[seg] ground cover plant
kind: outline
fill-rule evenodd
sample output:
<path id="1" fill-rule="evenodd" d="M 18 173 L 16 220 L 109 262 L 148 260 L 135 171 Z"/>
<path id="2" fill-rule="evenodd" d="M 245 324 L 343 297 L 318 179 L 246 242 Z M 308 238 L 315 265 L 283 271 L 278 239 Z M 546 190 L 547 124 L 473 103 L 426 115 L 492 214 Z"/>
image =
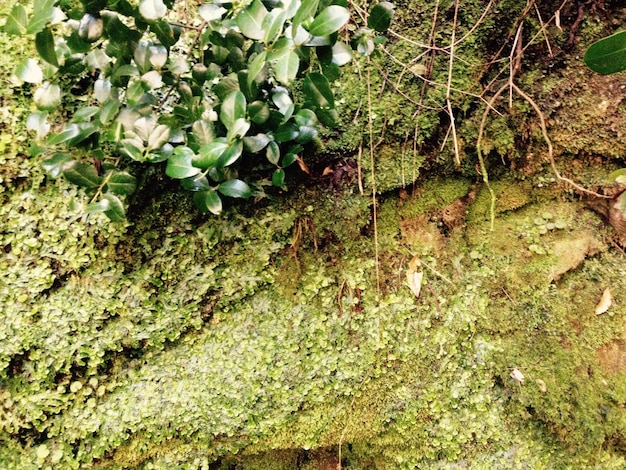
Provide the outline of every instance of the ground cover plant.
<path id="1" fill-rule="evenodd" d="M 620 10 L 585 7 L 579 22 L 579 4 L 549 1 L 534 5 L 516 1 L 409 1 L 399 3 L 379 55 L 359 57 L 339 70 L 339 81 L 331 80 L 338 127 L 318 128 L 318 137 L 299 154 L 312 174 L 298 179 L 285 172 L 290 192 L 271 188 L 271 176 L 279 169 L 264 154 L 243 154 L 231 167 L 253 192 L 259 179 L 271 198 L 225 203 L 220 214 L 201 215 L 177 180 L 164 177 L 168 161 L 146 164 L 119 155 L 120 166 L 97 171 L 124 171 L 136 177 L 136 192 L 125 196 L 126 219 L 112 223 L 103 211 L 85 214 L 90 190 L 62 177 L 52 180 L 41 166 L 45 141 L 68 125 L 90 123 L 101 110 L 83 122 L 71 121 L 86 103 L 78 100 L 100 76 L 77 74 L 82 89 L 61 78 L 63 104 L 47 113 L 51 134 L 35 143 L 39 110 L 31 104 L 39 84 L 22 84 L 15 68 L 37 54 L 32 36 L 0 34 L 0 143 L 0 467 L 9 469 L 64 468 L 374 469 L 457 468 L 621 468 L 625 466 L 626 393 L 624 308 L 625 270 L 621 234 L 588 207 L 593 201 L 556 178 L 550 166 L 537 112 L 512 89 L 513 107 L 502 92 L 485 119 L 482 149 L 495 206 L 477 165 L 476 141 L 487 103 L 511 76 L 497 73 L 512 61 L 522 65 L 512 80 L 541 108 L 554 149 L 552 156 L 563 176 L 598 191 L 611 188 L 605 175 L 623 166 L 619 94 L 620 76 L 592 74 L 580 59 L 592 42 L 611 33 Z M 69 149 L 61 141 L 57 150 L 94 167 L 95 147 Z M 496 51 L 504 44 L 510 47 L 521 28 L 525 56 Z M 373 5 L 352 3 L 347 7 L 363 26 Z M 6 24 L 16 4 L 0 1 L 0 24 Z M 296 106 L 305 96 L 298 76 L 289 95 Z M 17 21 L 27 29 L 35 11 L 24 1 L 25 21 Z M 190 46 L 197 30 L 190 29 L 176 44 Z M 454 116 L 460 166 L 457 162 L 450 115 Z M 564 52 L 571 33 L 581 42 Z M 55 43 L 66 31 L 52 27 Z M 227 134 L 227 128 L 219 118 L 213 124 Z M 119 152 L 117 143 L 101 150 Z"/>

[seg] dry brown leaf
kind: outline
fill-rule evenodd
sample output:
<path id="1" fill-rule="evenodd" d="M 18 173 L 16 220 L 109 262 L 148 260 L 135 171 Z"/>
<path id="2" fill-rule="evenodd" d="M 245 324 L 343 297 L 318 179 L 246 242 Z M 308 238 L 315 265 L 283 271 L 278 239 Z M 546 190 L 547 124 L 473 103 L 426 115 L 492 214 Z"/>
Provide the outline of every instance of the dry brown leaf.
<path id="1" fill-rule="evenodd" d="M 309 169 L 300 156 L 296 156 L 296 161 L 301 170 L 307 174 L 310 174 L 310 170 Z"/>
<path id="2" fill-rule="evenodd" d="M 414 257 L 409 263 L 409 266 L 406 272 L 408 285 L 411 290 L 417 298 L 420 296 L 421 288 L 423 277 L 423 272 L 417 269 L 422 265 L 418 257 Z"/>
<path id="3" fill-rule="evenodd" d="M 330 166 L 326 166 L 328 167 L 325 167 L 322 173 L 323 178 L 325 176 L 327 176 L 333 174 L 333 170 Z"/>
<path id="4" fill-rule="evenodd" d="M 604 291 L 600 301 L 597 305 L 595 309 L 595 314 L 598 315 L 602 314 L 608 311 L 608 310 L 612 304 L 612 300 L 609 286 Z"/>

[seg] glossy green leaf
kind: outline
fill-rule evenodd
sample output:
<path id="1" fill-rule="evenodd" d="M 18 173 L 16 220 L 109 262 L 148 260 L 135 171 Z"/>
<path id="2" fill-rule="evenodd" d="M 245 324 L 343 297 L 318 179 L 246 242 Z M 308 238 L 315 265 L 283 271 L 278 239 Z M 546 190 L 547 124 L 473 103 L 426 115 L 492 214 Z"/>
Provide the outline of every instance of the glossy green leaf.
<path id="1" fill-rule="evenodd" d="M 394 4 L 384 1 L 373 6 L 370 11 L 368 18 L 368 27 L 378 32 L 383 33 L 387 31 L 390 25 L 394 12 Z"/>
<path id="2" fill-rule="evenodd" d="M 86 209 L 87 214 L 88 213 L 94 213 L 103 212 L 109 209 L 110 207 L 110 203 L 108 199 L 101 199 L 100 201 L 89 203 Z"/>
<path id="3" fill-rule="evenodd" d="M 163 1 L 164 0 L 141 0 L 139 7 L 139 11 L 142 17 L 148 21 L 155 21 L 160 19 L 164 17 L 167 13 L 167 8 Z"/>
<path id="4" fill-rule="evenodd" d="M 16 69 L 16 74 L 19 79 L 25 82 L 34 84 L 43 82 L 43 72 L 36 60 L 29 58 L 24 58 L 18 65 Z"/>
<path id="5" fill-rule="evenodd" d="M 268 145 L 271 141 L 270 137 L 267 134 L 261 133 L 253 136 L 248 136 L 243 139 L 244 147 L 247 152 L 252 153 L 258 153 Z"/>
<path id="6" fill-rule="evenodd" d="M 200 170 L 192 165 L 192 161 L 194 157 L 193 151 L 187 147 L 177 147 L 173 155 L 169 157 L 166 169 L 166 174 L 172 178 L 181 179 L 190 177 L 200 173 Z"/>
<path id="7" fill-rule="evenodd" d="M 252 125 L 245 119 L 241 118 L 236 120 L 232 127 L 228 130 L 227 139 L 230 142 L 236 139 L 242 139 L 246 134 Z"/>
<path id="8" fill-rule="evenodd" d="M 323 10 L 315 19 L 308 29 L 310 34 L 314 36 L 327 36 L 337 31 L 348 22 L 350 15 L 349 11 L 345 8 L 337 5 L 331 5 Z"/>
<path id="9" fill-rule="evenodd" d="M 35 43 L 36 49 L 41 58 L 57 68 L 58 64 L 54 42 L 54 39 L 51 31 L 49 27 L 44 29 L 36 35 L 35 39 Z"/>
<path id="10" fill-rule="evenodd" d="M 342 66 L 348 63 L 352 60 L 352 49 L 346 44 L 341 42 L 337 42 L 332 48 L 332 63 L 338 66 Z"/>
<path id="11" fill-rule="evenodd" d="M 263 51 L 257 55 L 254 60 L 250 64 L 247 79 L 248 83 L 248 87 L 250 87 L 265 66 L 266 64 L 266 59 L 267 55 L 266 51 Z"/>
<path id="12" fill-rule="evenodd" d="M 280 157 L 280 149 L 279 145 L 275 142 L 271 141 L 267 147 L 266 152 L 266 156 L 269 162 L 273 164 L 274 165 L 278 165 L 278 164 Z"/>
<path id="13" fill-rule="evenodd" d="M 217 165 L 219 167 L 226 167 L 231 165 L 240 158 L 243 150 L 243 144 L 242 140 L 238 140 L 233 143 L 229 145 L 227 149 L 220 156 Z"/>
<path id="14" fill-rule="evenodd" d="M 201 191 L 194 194 L 193 200 L 195 205 L 203 212 L 210 212 L 218 216 L 222 211 L 222 201 L 217 192 L 211 190 L 209 191 Z"/>
<path id="15" fill-rule="evenodd" d="M 98 113 L 100 109 L 96 106 L 86 106 L 78 109 L 75 113 L 72 119 L 72 122 L 77 123 L 86 122 L 90 121 L 93 116 Z"/>
<path id="16" fill-rule="evenodd" d="M 262 28 L 264 32 L 263 42 L 266 44 L 270 44 L 276 41 L 282 32 L 284 27 L 286 16 L 286 11 L 280 8 L 275 8 L 267 14 L 263 21 Z"/>
<path id="17" fill-rule="evenodd" d="M 298 131 L 298 135 L 295 140 L 300 144 L 304 144 L 312 141 L 318 134 L 317 128 L 310 126 L 299 126 Z"/>
<path id="18" fill-rule="evenodd" d="M 277 187 L 284 188 L 285 173 L 283 169 L 281 168 L 276 170 L 275 170 L 272 176 L 272 182 L 273 186 Z"/>
<path id="19" fill-rule="evenodd" d="M 309 73 L 305 78 L 303 82 L 303 89 L 305 96 L 305 105 L 311 105 L 320 108 L 334 108 L 334 96 L 329 83 L 325 76 L 319 73 Z"/>
<path id="20" fill-rule="evenodd" d="M 193 157 L 193 166 L 200 168 L 205 169 L 217 166 L 221 156 L 227 150 L 228 146 L 225 138 L 219 138 L 204 145 L 200 148 L 198 154 Z"/>
<path id="21" fill-rule="evenodd" d="M 148 150 L 158 149 L 167 143 L 170 137 L 171 129 L 166 125 L 160 124 L 155 127 L 150 134 L 147 140 L 147 146 Z"/>
<path id="22" fill-rule="evenodd" d="M 315 111 L 317 116 L 319 120 L 323 125 L 331 128 L 336 126 L 339 118 L 339 115 L 336 109 L 332 108 L 333 109 L 318 109 Z"/>
<path id="23" fill-rule="evenodd" d="M 93 164 L 90 164 L 76 161 L 72 161 L 63 168 L 63 174 L 66 179 L 76 185 L 89 189 L 93 189 L 99 187 L 102 182 L 102 178 L 98 174 L 97 170 Z"/>
<path id="24" fill-rule="evenodd" d="M 246 99 L 242 92 L 236 91 L 237 92 L 230 93 L 223 101 L 220 108 L 219 118 L 226 128 L 230 129 L 238 119 L 245 118 L 246 116 Z"/>
<path id="25" fill-rule="evenodd" d="M 286 154 L 285 155 L 282 160 L 281 165 L 284 169 L 285 168 L 291 165 L 296 162 L 298 157 L 296 153 L 291 152 Z"/>
<path id="26" fill-rule="evenodd" d="M 78 146 L 86 141 L 99 131 L 98 127 L 90 123 L 78 123 L 79 133 L 74 137 L 67 141 L 66 145 L 70 147 Z"/>
<path id="27" fill-rule="evenodd" d="M 33 100 L 38 109 L 46 111 L 53 110 L 61 104 L 61 89 L 59 85 L 55 83 L 45 82 L 34 91 Z"/>
<path id="28" fill-rule="evenodd" d="M 315 126 L 318 122 L 317 118 L 315 114 L 312 110 L 304 108 L 300 110 L 294 115 L 294 119 L 296 123 L 300 126 Z"/>
<path id="29" fill-rule="evenodd" d="M 247 198 L 251 196 L 252 192 L 249 186 L 244 182 L 238 179 L 231 179 L 226 181 L 225 181 L 218 186 L 218 191 L 222 194 L 229 197 L 238 198 Z"/>
<path id="30" fill-rule="evenodd" d="M 200 173 L 192 177 L 186 178 L 181 180 L 181 184 L 184 189 L 190 191 L 204 191 L 209 189 L 210 185 L 208 179 L 204 175 Z"/>
<path id="31" fill-rule="evenodd" d="M 293 18 L 292 25 L 292 29 L 294 36 L 298 30 L 298 26 L 305 22 L 314 17 L 317 11 L 319 2 L 318 0 L 304 0 L 301 4 Z"/>
<path id="32" fill-rule="evenodd" d="M 42 167 L 48 176 L 55 178 L 59 177 L 63 172 L 64 167 L 71 161 L 70 155 L 65 153 L 58 153 L 47 159 L 42 162 Z"/>
<path id="33" fill-rule="evenodd" d="M 103 199 L 108 201 L 109 205 L 108 209 L 104 211 L 104 214 L 111 220 L 115 222 L 120 222 L 125 220 L 125 212 L 124 207 L 122 203 L 118 197 L 112 194 L 108 193 L 102 196 Z"/>
<path id="34" fill-rule="evenodd" d="M 107 184 L 109 191 L 116 194 L 124 195 L 128 195 L 134 193 L 136 189 L 137 185 L 137 181 L 135 177 L 128 173 L 124 171 L 113 171 L 113 173 L 109 176 Z"/>
<path id="35" fill-rule="evenodd" d="M 592 70 L 601 74 L 611 74 L 626 70 L 626 31 L 621 31 L 598 41 L 591 45 L 585 54 L 583 59 L 586 65 Z"/>
<path id="36" fill-rule="evenodd" d="M 7 18 L 6 22 L 4 26 L 4 31 L 9 34 L 16 35 L 22 35 L 26 34 L 28 24 L 28 20 L 26 12 L 24 8 L 21 4 L 17 4 L 13 6 L 13 7 Z"/>
<path id="37" fill-rule="evenodd" d="M 48 145 L 53 146 L 62 143 L 66 142 L 71 139 L 75 138 L 79 133 L 79 127 L 75 124 L 68 124 L 64 130 L 58 133 L 51 134 L 47 141 Z"/>
<path id="38" fill-rule="evenodd" d="M 236 20 L 238 27 L 245 36 L 251 39 L 257 40 L 261 40 L 265 37 L 265 32 L 263 28 L 263 22 L 268 13 L 264 5 L 258 0 L 254 0 L 251 4 L 237 15 Z"/>
<path id="39" fill-rule="evenodd" d="M 195 139 L 198 145 L 204 145 L 214 140 L 215 136 L 214 124 L 210 121 L 204 120 L 198 120 L 193 123 L 192 128 L 192 132 Z"/>
<path id="40" fill-rule="evenodd" d="M 268 59 L 272 64 L 275 77 L 281 83 L 287 85 L 296 78 L 300 62 L 298 56 L 294 50 L 294 44 L 292 40 L 288 38 L 281 38 L 275 45 L 275 49 L 268 55 Z"/>
<path id="41" fill-rule="evenodd" d="M 248 113 L 251 121 L 259 125 L 263 124 L 267 121 L 270 116 L 270 111 L 269 107 L 266 102 L 260 101 L 253 101 L 248 107 Z"/>

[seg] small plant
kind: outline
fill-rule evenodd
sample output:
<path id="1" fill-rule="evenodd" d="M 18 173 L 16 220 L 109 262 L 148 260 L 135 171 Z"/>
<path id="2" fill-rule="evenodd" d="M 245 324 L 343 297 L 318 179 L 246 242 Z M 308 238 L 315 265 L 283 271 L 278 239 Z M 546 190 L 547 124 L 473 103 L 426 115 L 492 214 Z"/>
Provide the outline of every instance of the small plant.
<path id="1" fill-rule="evenodd" d="M 90 198 L 87 213 L 102 212 L 115 222 L 125 217 L 123 198 L 136 190 L 138 184 L 130 165 L 133 161 L 144 164 L 165 162 L 165 173 L 193 193 L 194 204 L 201 210 L 219 214 L 222 209 L 222 197 L 244 198 L 263 194 L 263 184 L 285 188 L 285 168 L 301 160 L 302 147 L 317 137 L 320 126 L 335 126 L 338 116 L 330 83 L 339 76 L 338 67 L 352 61 L 354 49 L 361 55 L 371 55 L 381 33 L 388 29 L 394 9 L 389 2 L 378 3 L 371 8 L 367 26 L 357 30 L 352 39 L 338 37 L 352 16 L 339 0 L 218 0 L 200 5 L 190 18 L 176 11 L 181 7 L 173 0 L 35 0 L 31 14 L 20 4 L 15 5 L 3 29 L 13 35 L 33 34 L 40 61 L 29 57 L 20 63 L 15 73 L 22 81 L 34 85 L 34 101 L 38 111 L 29 116 L 27 125 L 38 137 L 31 153 L 43 156 L 43 168 L 52 178 L 62 176 L 85 189 Z M 67 123 L 56 123 L 60 114 L 54 114 L 69 91 L 79 104 Z M 240 176 L 243 159 L 249 167 L 265 168 L 272 181 L 258 180 L 249 184 Z"/>

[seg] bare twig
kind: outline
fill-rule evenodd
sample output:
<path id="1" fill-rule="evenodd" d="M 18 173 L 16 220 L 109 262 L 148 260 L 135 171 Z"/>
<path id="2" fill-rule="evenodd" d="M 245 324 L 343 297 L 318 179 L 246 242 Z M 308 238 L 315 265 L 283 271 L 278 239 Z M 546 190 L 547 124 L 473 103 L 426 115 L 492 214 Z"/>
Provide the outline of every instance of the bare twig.
<path id="1" fill-rule="evenodd" d="M 446 91 L 446 101 L 448 112 L 450 119 L 450 124 L 454 146 L 455 158 L 455 162 L 457 166 L 460 166 L 460 154 L 454 115 L 451 102 L 451 88 L 453 72 L 454 58 L 454 48 L 455 38 L 458 16 L 459 0 L 455 0 L 454 6 L 455 5 L 450 48 L 450 56 L 448 72 L 448 77 Z"/>

